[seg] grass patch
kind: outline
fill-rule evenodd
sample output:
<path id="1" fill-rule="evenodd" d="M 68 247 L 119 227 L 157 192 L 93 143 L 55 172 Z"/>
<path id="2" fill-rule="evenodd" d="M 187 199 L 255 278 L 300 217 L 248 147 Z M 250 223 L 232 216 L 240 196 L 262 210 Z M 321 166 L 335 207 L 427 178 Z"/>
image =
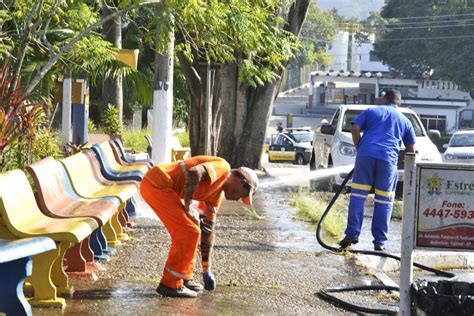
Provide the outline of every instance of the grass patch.
<path id="1" fill-rule="evenodd" d="M 319 222 L 326 208 L 333 196 L 333 193 L 323 192 L 310 192 L 305 190 L 301 190 L 293 195 L 290 199 L 291 204 L 297 208 L 296 217 L 297 219 L 315 224 Z M 331 211 L 325 219 L 323 223 L 323 230 L 333 238 L 339 238 L 343 235 L 347 221 L 347 211 L 349 196 L 347 195 L 341 195 L 334 205 Z"/>
<path id="2" fill-rule="evenodd" d="M 189 132 L 187 131 L 181 130 L 178 130 L 174 131 L 173 135 L 177 137 L 182 147 L 190 147 L 189 134 Z"/>
<path id="3" fill-rule="evenodd" d="M 334 195 L 334 193 L 324 192 L 310 192 L 306 190 L 301 190 L 293 194 L 290 198 L 290 204 L 297 209 L 296 215 L 296 219 L 315 224 L 319 223 L 323 213 Z M 343 237 L 347 222 L 347 217 L 350 195 L 340 195 L 323 223 L 323 231 L 328 234 L 329 237 L 336 239 Z M 401 220 L 403 211 L 403 203 L 400 201 L 395 201 L 392 214 L 392 218 Z M 373 210 L 374 203 L 373 196 L 369 195 L 366 202 L 366 213 L 369 209 Z"/>
<path id="4" fill-rule="evenodd" d="M 137 152 L 146 152 L 146 151 L 148 144 L 145 138 L 147 134 L 151 136 L 151 130 L 149 129 L 142 129 L 137 131 L 133 131 L 127 128 L 122 132 L 122 137 L 124 142 L 124 146 L 127 148 L 131 148 Z"/>

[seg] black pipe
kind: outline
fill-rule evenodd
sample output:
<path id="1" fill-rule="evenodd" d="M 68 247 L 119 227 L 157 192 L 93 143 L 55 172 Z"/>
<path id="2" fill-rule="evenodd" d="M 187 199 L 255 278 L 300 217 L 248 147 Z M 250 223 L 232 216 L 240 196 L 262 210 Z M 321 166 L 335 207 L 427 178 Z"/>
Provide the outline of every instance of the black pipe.
<path id="1" fill-rule="evenodd" d="M 329 294 L 330 293 L 354 291 L 371 290 L 399 291 L 399 287 L 385 286 L 356 286 L 352 287 L 338 287 L 324 288 L 319 291 L 318 295 L 322 298 L 330 302 L 341 306 L 351 311 L 367 313 L 382 314 L 394 315 L 398 312 L 398 308 L 394 309 L 373 309 L 349 303 Z M 380 251 L 358 250 L 343 249 L 331 246 L 324 242 L 321 237 L 321 233 L 322 223 L 326 217 L 342 191 L 352 176 L 354 169 L 352 169 L 347 175 L 342 183 L 337 189 L 335 194 L 331 200 L 318 223 L 316 231 L 316 237 L 318 242 L 322 247 L 331 251 L 339 253 L 345 251 L 353 253 L 379 256 L 380 257 L 386 257 L 401 261 L 400 257 L 395 255 Z M 413 265 L 419 268 L 433 273 L 439 276 L 450 278 L 455 276 L 455 274 L 448 272 L 436 269 L 414 262 Z"/>

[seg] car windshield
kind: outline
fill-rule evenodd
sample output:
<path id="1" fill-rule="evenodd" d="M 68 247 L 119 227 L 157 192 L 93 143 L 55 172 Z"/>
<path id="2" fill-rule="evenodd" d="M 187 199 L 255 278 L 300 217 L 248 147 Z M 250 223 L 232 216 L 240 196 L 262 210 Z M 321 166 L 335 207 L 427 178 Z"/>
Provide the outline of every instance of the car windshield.
<path id="1" fill-rule="evenodd" d="M 354 120 L 362 111 L 363 110 L 349 110 L 345 112 L 342 128 L 342 132 L 351 132 L 351 124 Z M 412 124 L 416 136 L 424 136 L 423 130 L 419 122 L 419 121 L 415 115 L 411 113 L 403 113 L 410 121 Z"/>
<path id="2" fill-rule="evenodd" d="M 474 146 L 474 134 L 458 134 L 453 136 L 449 144 L 450 147 L 467 147 Z"/>
<path id="3" fill-rule="evenodd" d="M 297 143 L 310 142 L 313 140 L 313 132 L 309 132 L 307 133 L 303 133 L 293 134 L 287 135 L 290 137 Z"/>

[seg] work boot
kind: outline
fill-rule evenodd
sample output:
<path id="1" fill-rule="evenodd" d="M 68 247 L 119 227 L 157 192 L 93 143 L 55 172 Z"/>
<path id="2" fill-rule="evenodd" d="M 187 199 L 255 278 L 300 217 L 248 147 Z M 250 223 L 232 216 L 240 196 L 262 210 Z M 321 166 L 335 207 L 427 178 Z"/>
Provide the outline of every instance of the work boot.
<path id="1" fill-rule="evenodd" d="M 202 285 L 198 283 L 193 281 L 194 280 L 183 280 L 183 285 L 188 289 L 196 292 L 200 292 L 203 290 L 203 286 Z"/>
<path id="2" fill-rule="evenodd" d="M 165 285 L 160 283 L 161 284 L 157 287 L 156 291 L 163 296 L 168 297 L 189 298 L 193 298 L 197 297 L 197 292 L 191 290 L 183 286 L 183 287 L 175 289 L 176 288 L 171 288 Z"/>
<path id="3" fill-rule="evenodd" d="M 374 244 L 374 250 L 377 251 L 383 251 L 385 250 L 385 246 L 380 244 Z"/>
<path id="4" fill-rule="evenodd" d="M 344 249 L 348 247 L 352 244 L 357 244 L 359 240 L 351 237 L 347 237 L 347 235 L 344 239 L 339 242 L 339 245 L 341 249 Z"/>

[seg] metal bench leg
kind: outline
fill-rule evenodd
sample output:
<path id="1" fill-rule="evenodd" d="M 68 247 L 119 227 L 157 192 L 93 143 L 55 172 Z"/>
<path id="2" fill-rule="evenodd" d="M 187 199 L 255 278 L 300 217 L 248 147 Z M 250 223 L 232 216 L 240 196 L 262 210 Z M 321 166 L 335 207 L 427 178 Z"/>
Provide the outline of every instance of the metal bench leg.
<path id="1" fill-rule="evenodd" d="M 32 315 L 31 307 L 25 298 L 23 291 L 23 287 L 26 277 L 31 275 L 32 269 L 32 260 L 30 256 L 12 261 L 3 263 L 0 264 L 0 274 L 2 277 L 2 284 L 0 287 L 0 313 L 5 313 L 8 315 Z"/>
<path id="2" fill-rule="evenodd" d="M 116 216 L 115 214 L 103 227 L 103 230 L 105 235 L 107 239 L 107 242 L 110 246 L 115 247 L 121 244 L 122 243 L 118 240 L 117 235 L 113 224 L 113 219 L 117 217 Z"/>
<path id="3" fill-rule="evenodd" d="M 94 260 L 94 255 L 92 250 L 90 247 L 90 236 L 86 238 L 85 242 L 82 243 L 81 252 L 82 255 L 86 261 L 87 262 L 93 262 Z"/>
<path id="4" fill-rule="evenodd" d="M 60 251 L 60 245 L 58 248 L 47 252 L 36 255 L 33 258 L 33 265 L 32 274 L 28 281 L 33 285 L 34 293 L 34 297 L 29 301 L 32 306 L 51 307 L 56 307 L 63 308 L 65 305 L 65 299 L 57 297 L 57 289 L 52 280 L 52 272 L 54 263 L 58 261 L 62 262 L 63 257 Z"/>
<path id="5" fill-rule="evenodd" d="M 72 285 L 69 285 L 69 280 L 67 275 L 64 269 L 63 263 L 65 254 L 68 249 L 73 245 L 69 242 L 61 242 L 58 247 L 60 251 L 60 255 L 54 263 L 52 268 L 51 275 L 53 283 L 56 285 L 59 294 L 73 294 L 74 290 Z"/>
<path id="6" fill-rule="evenodd" d="M 136 201 L 134 197 L 132 197 L 127 203 L 126 208 L 127 213 L 132 216 L 136 215 L 136 211 L 137 205 Z"/>
<path id="7" fill-rule="evenodd" d="M 67 261 L 67 267 L 66 271 L 69 272 L 84 272 L 86 269 L 86 261 L 81 252 L 82 244 L 87 240 L 84 240 L 80 242 L 75 244 L 72 248 L 68 249 L 65 255 L 65 257 Z"/>
<path id="8" fill-rule="evenodd" d="M 104 236 L 98 236 L 103 234 L 100 227 L 92 233 L 90 237 L 89 244 L 93 252 L 94 258 L 96 260 L 108 260 L 109 258 L 108 256 L 104 254 L 103 249 L 103 248 L 99 239 L 99 238 L 103 238 L 103 239 L 105 243 L 105 249 L 107 246 L 107 244 Z"/>
<path id="9" fill-rule="evenodd" d="M 128 235 L 124 232 L 121 224 L 119 218 L 122 211 L 125 207 L 126 203 L 122 203 L 119 208 L 119 209 L 114 215 L 112 218 L 112 224 L 115 231 L 119 240 L 128 240 L 130 239 Z"/>

